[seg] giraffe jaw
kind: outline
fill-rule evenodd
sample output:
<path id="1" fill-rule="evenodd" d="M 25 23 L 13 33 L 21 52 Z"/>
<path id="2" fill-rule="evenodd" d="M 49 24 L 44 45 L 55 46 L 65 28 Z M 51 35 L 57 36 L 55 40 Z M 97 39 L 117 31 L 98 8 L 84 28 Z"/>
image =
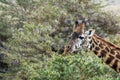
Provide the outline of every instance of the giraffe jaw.
<path id="1" fill-rule="evenodd" d="M 78 46 L 78 48 L 74 47 L 77 45 L 75 45 L 71 48 L 71 52 L 74 53 L 75 53 L 83 49 L 83 47 L 82 46 Z"/>

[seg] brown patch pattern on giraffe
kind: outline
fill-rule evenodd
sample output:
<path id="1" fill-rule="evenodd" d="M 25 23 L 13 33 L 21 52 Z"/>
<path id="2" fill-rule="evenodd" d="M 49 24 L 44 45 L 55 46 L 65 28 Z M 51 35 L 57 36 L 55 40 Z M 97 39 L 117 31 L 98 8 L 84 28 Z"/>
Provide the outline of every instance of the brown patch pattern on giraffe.
<path id="1" fill-rule="evenodd" d="M 91 47 L 90 45 L 90 50 L 91 50 L 99 57 L 103 57 L 105 63 L 107 64 L 117 72 L 120 72 L 120 48 L 113 44 L 109 42 L 108 42 L 101 38 L 96 35 L 93 35 L 91 39 L 93 39 L 88 43 L 90 43 Z"/>

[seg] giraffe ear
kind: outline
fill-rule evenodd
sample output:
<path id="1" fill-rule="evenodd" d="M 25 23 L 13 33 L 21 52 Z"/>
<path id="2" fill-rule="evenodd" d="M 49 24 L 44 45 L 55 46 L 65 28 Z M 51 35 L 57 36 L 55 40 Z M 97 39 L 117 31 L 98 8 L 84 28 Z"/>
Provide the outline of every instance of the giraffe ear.
<path id="1" fill-rule="evenodd" d="M 75 22 L 74 29 L 78 27 L 80 27 L 80 25 L 82 22 L 82 20 L 76 20 Z"/>
<path id="2" fill-rule="evenodd" d="M 87 36 L 90 37 L 94 35 L 95 31 L 94 29 L 89 29 L 91 30 L 86 31 Z"/>

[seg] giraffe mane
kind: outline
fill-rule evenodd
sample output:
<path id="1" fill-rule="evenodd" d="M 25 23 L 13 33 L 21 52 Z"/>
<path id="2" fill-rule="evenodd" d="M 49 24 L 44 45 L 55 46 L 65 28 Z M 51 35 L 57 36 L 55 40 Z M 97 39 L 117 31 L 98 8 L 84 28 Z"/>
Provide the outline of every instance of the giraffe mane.
<path id="1" fill-rule="evenodd" d="M 119 47 L 108 41 L 107 41 L 100 37 L 95 34 L 93 36 L 100 40 L 108 45 L 113 47 L 118 50 L 120 50 L 120 47 Z"/>

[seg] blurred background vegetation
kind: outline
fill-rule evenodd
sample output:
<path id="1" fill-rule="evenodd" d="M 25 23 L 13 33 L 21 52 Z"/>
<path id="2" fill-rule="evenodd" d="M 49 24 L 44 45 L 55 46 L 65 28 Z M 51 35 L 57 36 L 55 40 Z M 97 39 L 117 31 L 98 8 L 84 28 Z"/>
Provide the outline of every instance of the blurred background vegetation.
<path id="1" fill-rule="evenodd" d="M 92 28 L 96 29 L 96 34 L 98 34 L 102 37 L 109 41 L 110 41 L 119 46 L 120 46 L 120 17 L 113 13 L 104 10 L 105 5 L 101 4 L 106 0 L 98 0 L 98 2 L 94 2 L 94 0 L 0 0 L 0 80 L 120 80 L 120 76 L 113 70 L 106 65 L 102 63 L 102 61 L 98 58 L 91 52 L 80 51 L 78 54 L 74 55 L 68 55 L 63 58 L 61 55 L 63 53 L 63 49 L 65 45 L 68 41 L 73 28 L 74 21 L 80 19 L 87 19 L 89 24 L 89 25 L 86 26 L 86 29 Z"/>

